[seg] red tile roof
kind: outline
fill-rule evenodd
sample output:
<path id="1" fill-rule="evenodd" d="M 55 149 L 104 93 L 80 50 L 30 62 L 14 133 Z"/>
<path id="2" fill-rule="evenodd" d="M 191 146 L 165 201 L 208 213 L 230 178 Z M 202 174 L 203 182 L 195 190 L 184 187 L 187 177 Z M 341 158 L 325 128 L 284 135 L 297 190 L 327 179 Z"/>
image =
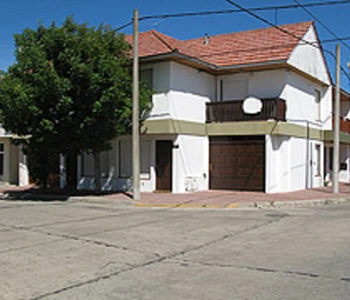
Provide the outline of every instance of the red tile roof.
<path id="1" fill-rule="evenodd" d="M 182 54 L 219 67 L 223 67 L 259 63 L 266 63 L 274 61 L 286 61 L 300 40 L 294 36 L 302 38 L 313 23 L 313 22 L 298 23 L 280 26 L 282 29 L 291 33 L 291 35 L 283 32 L 273 27 L 262 29 L 213 36 L 209 37 L 209 43 L 205 45 L 205 38 L 200 38 L 181 41 L 153 30 L 141 33 L 139 36 L 139 53 L 140 57 L 147 57 L 157 55 L 170 53 L 176 51 Z M 132 37 L 128 36 L 126 40 L 132 44 Z"/>

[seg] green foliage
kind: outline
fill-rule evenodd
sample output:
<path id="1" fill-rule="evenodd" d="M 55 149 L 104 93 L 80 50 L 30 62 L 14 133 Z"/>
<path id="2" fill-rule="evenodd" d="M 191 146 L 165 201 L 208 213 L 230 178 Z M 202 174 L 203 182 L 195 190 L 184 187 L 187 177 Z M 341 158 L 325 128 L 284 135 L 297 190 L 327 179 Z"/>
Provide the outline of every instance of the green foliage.
<path id="1" fill-rule="evenodd" d="M 10 67 L 8 71 L 3 74 L 0 81 L 0 120 L 5 129 L 19 135 L 30 137 L 22 142 L 33 157 L 37 151 L 42 159 L 49 157 L 48 153 L 56 152 L 65 154 L 73 151 L 77 153 L 98 153 L 110 148 L 110 140 L 120 135 L 130 133 L 131 129 L 132 97 L 132 84 L 130 52 L 130 45 L 126 43 L 123 36 L 108 26 L 90 27 L 86 24 L 78 24 L 69 16 L 60 28 L 54 22 L 48 28 L 40 24 L 36 30 L 27 28 L 20 34 L 15 35 L 16 53 L 16 63 Z M 144 115 L 150 108 L 150 92 L 144 85 L 140 85 L 140 115 Z"/>

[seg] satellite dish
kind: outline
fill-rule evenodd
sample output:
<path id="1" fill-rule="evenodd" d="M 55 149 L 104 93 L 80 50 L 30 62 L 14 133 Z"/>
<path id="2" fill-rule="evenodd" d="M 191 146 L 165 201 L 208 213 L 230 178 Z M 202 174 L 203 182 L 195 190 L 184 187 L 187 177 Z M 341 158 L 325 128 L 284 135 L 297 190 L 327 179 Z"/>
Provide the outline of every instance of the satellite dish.
<path id="1" fill-rule="evenodd" d="M 243 102 L 243 109 L 244 113 L 249 114 L 257 114 L 261 112 L 262 108 L 262 102 L 260 99 L 253 97 L 247 97 Z"/>

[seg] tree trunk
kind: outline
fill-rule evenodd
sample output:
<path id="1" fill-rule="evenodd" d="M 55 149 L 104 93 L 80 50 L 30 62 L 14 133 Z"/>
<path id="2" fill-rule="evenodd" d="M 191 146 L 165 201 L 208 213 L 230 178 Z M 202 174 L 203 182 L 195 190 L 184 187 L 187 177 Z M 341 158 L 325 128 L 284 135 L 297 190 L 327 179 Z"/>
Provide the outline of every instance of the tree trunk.
<path id="1" fill-rule="evenodd" d="M 100 156 L 99 154 L 101 153 L 95 153 L 94 151 L 93 155 L 94 159 L 94 174 L 95 190 L 100 191 L 101 191 L 101 179 Z"/>

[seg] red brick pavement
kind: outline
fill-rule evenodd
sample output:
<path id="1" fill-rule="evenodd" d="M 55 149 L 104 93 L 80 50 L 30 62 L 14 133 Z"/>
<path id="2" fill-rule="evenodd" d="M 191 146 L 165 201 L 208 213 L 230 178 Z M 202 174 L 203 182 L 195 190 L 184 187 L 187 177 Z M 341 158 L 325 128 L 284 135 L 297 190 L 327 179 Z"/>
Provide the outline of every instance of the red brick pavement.
<path id="1" fill-rule="evenodd" d="M 176 205 L 180 204 L 197 205 L 216 205 L 225 206 L 237 203 L 247 203 L 280 202 L 311 200 L 350 198 L 350 184 L 341 183 L 340 186 L 340 193 L 336 194 L 332 194 L 332 187 L 320 188 L 287 193 L 270 194 L 266 194 L 258 192 L 228 191 L 221 191 L 215 190 L 205 191 L 201 191 L 190 193 L 181 194 L 163 193 L 142 193 L 140 203 L 152 205 Z M 75 196 L 88 199 L 92 197 L 95 198 L 101 198 L 113 200 L 132 201 L 132 193 L 110 193 L 98 195 L 85 191 L 83 192 L 79 192 L 67 196 L 68 199 L 71 196 Z M 0 193 L 15 192 L 13 191 L 24 192 L 31 191 L 32 186 L 22 188 L 4 187 L 0 188 Z M 56 195 L 64 195 L 64 192 Z M 34 193 L 40 198 L 40 194 Z M 51 195 L 54 198 L 56 194 Z"/>
<path id="2" fill-rule="evenodd" d="M 332 194 L 332 187 L 311 189 L 288 193 L 268 194 L 257 192 L 229 191 L 221 191 L 213 190 L 182 194 L 150 193 L 142 193 L 141 198 L 141 203 L 158 204 L 197 204 L 201 205 L 205 204 L 212 205 L 227 205 L 235 203 L 248 203 L 271 202 L 283 202 L 309 200 L 327 199 L 340 198 L 350 198 L 350 185 L 346 184 L 340 184 L 340 193 L 336 194 Z"/>

